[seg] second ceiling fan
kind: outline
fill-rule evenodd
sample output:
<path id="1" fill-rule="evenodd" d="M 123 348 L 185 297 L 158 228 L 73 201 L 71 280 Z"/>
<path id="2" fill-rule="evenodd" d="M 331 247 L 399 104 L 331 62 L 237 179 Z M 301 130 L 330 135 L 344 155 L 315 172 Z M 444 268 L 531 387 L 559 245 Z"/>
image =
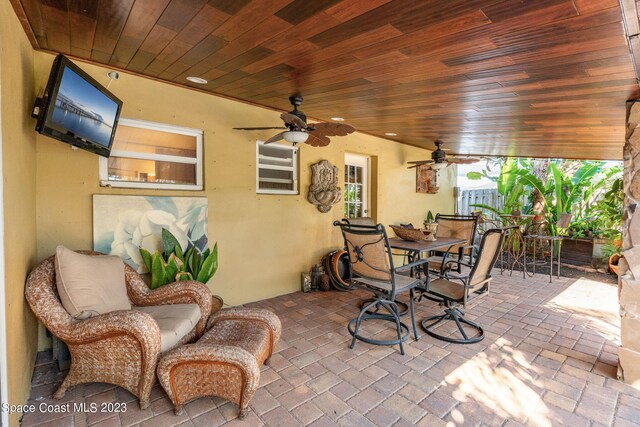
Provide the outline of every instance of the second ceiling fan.
<path id="1" fill-rule="evenodd" d="M 477 162 L 481 160 L 480 158 L 469 157 L 449 156 L 446 155 L 445 149 L 442 148 L 443 142 L 439 140 L 433 141 L 436 146 L 436 150 L 431 153 L 431 159 L 429 160 L 412 161 L 408 162 L 411 166 L 408 168 L 415 168 L 422 165 L 428 165 L 433 169 L 441 169 L 453 164 L 469 164 Z"/>
<path id="2" fill-rule="evenodd" d="M 353 126 L 343 123 L 328 123 L 324 122 L 308 124 L 306 114 L 297 108 L 301 105 L 303 99 L 301 95 L 296 94 L 289 97 L 290 102 L 294 108 L 289 112 L 284 112 L 279 116 L 283 121 L 285 126 L 275 127 L 256 127 L 232 128 L 236 130 L 257 130 L 284 129 L 284 131 L 277 134 L 266 140 L 265 144 L 276 142 L 282 140 L 295 144 L 303 142 L 315 147 L 327 146 L 331 141 L 329 136 L 345 136 L 357 130 Z"/>

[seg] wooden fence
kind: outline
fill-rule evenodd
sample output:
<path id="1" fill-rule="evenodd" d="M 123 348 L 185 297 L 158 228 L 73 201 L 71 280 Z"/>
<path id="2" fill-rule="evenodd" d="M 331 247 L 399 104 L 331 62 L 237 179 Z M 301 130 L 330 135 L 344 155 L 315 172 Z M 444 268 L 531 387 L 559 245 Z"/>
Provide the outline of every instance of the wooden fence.
<path id="1" fill-rule="evenodd" d="M 457 213 L 462 214 L 469 214 L 476 210 L 480 209 L 471 205 L 475 204 L 482 204 L 494 207 L 502 211 L 504 204 L 504 198 L 498 193 L 497 189 L 481 189 L 479 190 L 464 190 L 460 192 L 456 202 L 457 204 Z"/>

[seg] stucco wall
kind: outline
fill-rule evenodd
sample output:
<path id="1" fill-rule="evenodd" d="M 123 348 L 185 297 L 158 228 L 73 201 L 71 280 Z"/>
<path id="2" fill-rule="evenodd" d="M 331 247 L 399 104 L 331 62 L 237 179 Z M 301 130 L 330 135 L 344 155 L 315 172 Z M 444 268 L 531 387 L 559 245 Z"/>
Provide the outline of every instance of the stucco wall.
<path id="1" fill-rule="evenodd" d="M 209 205 L 208 239 L 218 242 L 220 267 L 209 283 L 211 290 L 233 305 L 297 291 L 300 287 L 300 272 L 309 270 L 328 251 L 342 245 L 339 231 L 332 226 L 333 221 L 342 217 L 342 204 L 336 205 L 329 213 L 323 214 L 305 200 L 311 176 L 310 165 L 325 158 L 339 167 L 342 175 L 345 151 L 373 156 L 377 171 L 372 178 L 377 211 L 373 215 L 378 221 L 387 224 L 406 222 L 421 224 L 427 210 L 452 213 L 453 209 L 452 189 L 453 167 L 440 172 L 440 193 L 436 195 L 415 193 L 415 171 L 406 168 L 406 161 L 428 158 L 429 151 L 358 133 L 343 137 L 335 137 L 327 148 L 315 148 L 302 144 L 300 151 L 300 195 L 290 196 L 255 194 L 255 140 L 268 138 L 272 133 L 234 131 L 232 127 L 278 125 L 280 121 L 278 112 L 126 74 L 120 72 L 120 79 L 111 83 L 110 90 L 124 101 L 122 117 L 138 119 L 204 129 L 204 192 L 136 190 L 122 190 L 100 187 L 98 180 L 98 156 L 81 150 L 72 151 L 69 145 L 39 135 L 37 139 L 37 196 L 38 260 L 52 254 L 59 243 L 76 249 L 92 247 L 92 194 L 183 195 L 206 195 Z M 35 52 L 36 89 L 44 88 L 54 56 L 45 53 Z M 103 84 L 108 84 L 107 69 L 79 62 L 81 67 Z M 304 110 L 312 116 L 312 106 L 308 104 Z M 288 101 L 284 98 L 282 108 L 288 108 Z"/>
<path id="2" fill-rule="evenodd" d="M 6 304 L 6 323 L 1 326 L 7 331 L 8 396 L 2 396 L 2 401 L 14 404 L 23 404 L 28 397 L 36 350 L 37 322 L 27 305 L 24 296 L 25 277 L 36 262 L 35 177 L 36 162 L 34 122 L 29 116 L 35 95 L 33 73 L 33 50 L 9 2 L 0 2 L 0 103 L 1 107 L 4 222 L 4 251 L 5 271 L 4 280 Z M 10 417 L 10 425 L 17 425 L 20 414 L 14 412 Z"/>

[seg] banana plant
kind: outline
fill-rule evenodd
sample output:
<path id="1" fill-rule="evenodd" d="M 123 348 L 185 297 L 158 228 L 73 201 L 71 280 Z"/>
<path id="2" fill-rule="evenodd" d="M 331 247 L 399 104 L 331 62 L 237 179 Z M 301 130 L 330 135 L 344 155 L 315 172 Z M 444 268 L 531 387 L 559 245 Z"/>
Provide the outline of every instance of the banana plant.
<path id="1" fill-rule="evenodd" d="M 466 176 L 470 179 L 480 179 L 483 177 L 496 182 L 498 192 L 504 200 L 504 205 L 501 209 L 485 204 L 471 204 L 470 206 L 479 208 L 493 213 L 496 219 L 499 219 L 501 215 L 510 214 L 512 210 L 519 209 L 523 207 L 522 199 L 525 194 L 525 188 L 523 184 L 518 181 L 518 171 L 528 169 L 528 164 L 526 159 L 507 158 L 499 163 L 500 169 L 500 173 L 497 177 L 489 175 L 487 170 L 480 172 L 469 172 Z"/>
<path id="2" fill-rule="evenodd" d="M 151 279 L 150 288 L 155 289 L 168 283 L 176 281 L 191 280 L 196 280 L 205 284 L 217 271 L 218 263 L 218 253 L 217 242 L 214 246 L 213 250 L 207 249 L 203 252 L 194 246 L 190 248 L 185 252 L 173 234 L 163 228 L 162 230 L 163 252 L 157 251 L 153 254 L 143 248 L 139 249 L 147 270 L 151 273 Z"/>
<path id="3" fill-rule="evenodd" d="M 547 225 L 547 229 L 550 235 L 557 235 L 558 231 L 556 225 L 561 213 L 571 213 L 574 207 L 583 196 L 586 189 L 590 186 L 592 178 L 602 169 L 602 162 L 585 162 L 572 176 L 568 176 L 559 169 L 556 163 L 552 162 L 549 165 L 549 172 L 546 184 L 527 169 L 520 169 L 516 171 L 518 178 L 518 182 L 524 185 L 535 189 L 544 196 L 544 213 Z"/>

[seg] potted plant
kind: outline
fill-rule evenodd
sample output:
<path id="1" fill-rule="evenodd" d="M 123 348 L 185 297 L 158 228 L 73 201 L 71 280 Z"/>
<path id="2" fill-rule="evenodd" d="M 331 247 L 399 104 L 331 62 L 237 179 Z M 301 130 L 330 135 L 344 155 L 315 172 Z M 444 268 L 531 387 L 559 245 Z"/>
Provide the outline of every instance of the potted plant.
<path id="1" fill-rule="evenodd" d="M 427 214 L 423 223 L 423 224 L 427 229 L 427 225 L 430 224 L 435 224 L 434 217 L 431 210 L 430 209 L 427 213 Z"/>
<path id="2" fill-rule="evenodd" d="M 216 242 L 212 250 L 208 248 L 203 252 L 194 246 L 189 247 L 185 252 L 173 234 L 163 227 L 162 232 L 163 252 L 157 251 L 153 254 L 143 248 L 138 248 L 146 266 L 151 275 L 151 282 L 149 288 L 154 289 L 174 281 L 193 280 L 205 283 L 216 273 L 218 265 L 218 251 Z"/>
<path id="3" fill-rule="evenodd" d="M 438 224 L 439 223 L 435 222 L 434 217 L 431 210 L 429 210 L 423 223 L 425 230 L 429 231 L 430 232 L 429 239 L 426 240 L 435 240 L 435 235 L 437 230 Z"/>

